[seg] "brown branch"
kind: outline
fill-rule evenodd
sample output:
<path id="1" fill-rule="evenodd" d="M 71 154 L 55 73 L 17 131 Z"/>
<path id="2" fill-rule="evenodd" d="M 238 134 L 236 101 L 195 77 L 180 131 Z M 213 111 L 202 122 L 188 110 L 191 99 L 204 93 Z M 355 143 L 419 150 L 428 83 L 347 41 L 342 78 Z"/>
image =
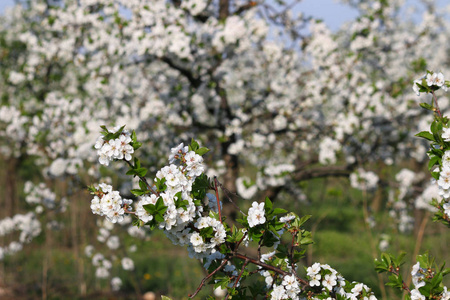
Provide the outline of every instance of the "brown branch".
<path id="1" fill-rule="evenodd" d="M 441 120 L 442 118 L 442 114 L 439 108 L 438 104 L 437 97 L 434 91 L 431 91 L 435 105 L 435 113 L 437 113 L 437 115 L 438 115 Z"/>
<path id="2" fill-rule="evenodd" d="M 250 1 L 246 4 L 242 5 L 238 7 L 234 13 L 235 15 L 239 15 L 245 11 L 250 9 L 259 4 L 255 1 Z"/>
<path id="3" fill-rule="evenodd" d="M 348 177 L 352 172 L 354 168 L 354 165 L 344 165 L 340 166 L 324 166 L 302 170 L 294 174 L 293 179 L 296 181 L 300 181 L 307 180 L 315 178 L 332 177 Z"/>
<path id="4" fill-rule="evenodd" d="M 249 262 L 248 258 L 247 260 L 244 261 L 243 265 L 239 274 L 233 286 L 233 288 L 237 287 L 238 282 L 239 284 L 239 280 L 240 280 L 245 269 L 245 268 Z"/>
<path id="5" fill-rule="evenodd" d="M 278 268 L 265 263 L 255 259 L 248 257 L 245 255 L 238 253 L 237 253 L 233 256 L 235 257 L 243 260 L 247 260 L 252 263 L 259 266 L 264 268 L 275 272 L 279 274 L 284 276 L 289 275 L 291 275 L 291 273 L 284 271 Z M 298 281 L 304 286 L 309 286 L 309 285 L 308 281 L 304 280 L 305 279 L 298 278 Z"/>
<path id="6" fill-rule="evenodd" d="M 190 298 L 192 298 L 196 296 L 199 292 L 206 282 L 208 280 L 225 266 L 225 264 L 230 260 L 228 259 L 224 259 L 218 268 L 217 268 L 209 274 L 204 278 L 203 279 L 197 289 L 194 294 L 190 295 L 187 296 Z"/>
<path id="7" fill-rule="evenodd" d="M 175 64 L 172 60 L 165 56 L 160 59 L 160 60 L 164 62 L 172 68 L 178 70 L 191 84 L 194 88 L 198 88 L 201 84 L 201 80 L 198 78 L 194 77 L 194 76 L 191 71 Z"/>

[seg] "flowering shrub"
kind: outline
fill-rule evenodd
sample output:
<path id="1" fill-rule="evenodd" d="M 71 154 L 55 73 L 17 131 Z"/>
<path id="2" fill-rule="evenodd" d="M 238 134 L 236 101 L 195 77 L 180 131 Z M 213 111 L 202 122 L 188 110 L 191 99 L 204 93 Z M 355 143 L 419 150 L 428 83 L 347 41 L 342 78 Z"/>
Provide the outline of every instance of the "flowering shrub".
<path id="1" fill-rule="evenodd" d="M 190 256 L 201 260 L 208 273 L 198 288 L 190 297 L 194 297 L 209 279 L 214 283 L 215 288 L 227 289 L 228 297 L 239 297 L 263 295 L 272 299 L 303 299 L 307 297 L 315 299 L 355 299 L 363 297 L 371 300 L 376 299 L 370 288 L 361 283 L 346 281 L 342 275 L 328 265 L 316 263 L 306 269 L 307 275 L 303 279 L 297 273 L 300 259 L 304 257 L 305 246 L 312 243 L 311 233 L 302 227 L 310 216 L 300 217 L 283 209 L 274 207 L 268 198 L 262 203 L 253 202 L 247 213 L 242 213 L 242 218 L 237 220 L 240 227 L 230 226 L 221 212 L 222 204 L 218 196 L 217 179 L 212 180 L 205 175 L 202 155 L 210 151 L 193 140 L 189 146 L 179 145 L 171 149 L 169 160 L 170 165 L 164 167 L 157 172 L 151 184 L 146 178 L 147 170 L 143 168 L 136 157 L 132 163 L 130 157 L 114 154 L 111 146 L 116 144 L 120 136 L 135 136 L 134 132 L 130 135 L 124 128 L 109 130 L 104 127 L 103 137 L 96 144 L 100 163 L 106 164 L 113 159 L 125 161 L 129 166 L 127 174 L 138 177 L 140 189 L 131 190 L 138 200 L 133 210 L 132 200 L 122 199 L 118 191 L 114 191 L 111 185 L 102 184 L 89 188 L 94 197 L 91 202 L 91 208 L 94 214 L 104 216 L 112 223 L 121 222 L 126 214 L 133 214 L 135 226 L 148 226 L 152 229 L 161 229 L 174 245 L 186 246 Z M 245 280 L 254 275 L 264 276 L 265 285 L 253 286 L 245 286 Z M 127 144 L 115 147 L 114 151 L 120 153 L 124 149 L 137 149 L 140 145 L 135 139 L 129 138 Z M 106 273 L 111 266 L 109 261 L 98 255 L 95 262 L 101 272 Z M 258 257 L 253 257 L 248 255 L 241 249 L 255 243 L 258 248 Z M 290 244 L 283 244 L 283 236 L 289 236 Z M 214 190 L 215 195 L 207 193 Z M 135 151 L 127 150 L 130 154 Z"/>

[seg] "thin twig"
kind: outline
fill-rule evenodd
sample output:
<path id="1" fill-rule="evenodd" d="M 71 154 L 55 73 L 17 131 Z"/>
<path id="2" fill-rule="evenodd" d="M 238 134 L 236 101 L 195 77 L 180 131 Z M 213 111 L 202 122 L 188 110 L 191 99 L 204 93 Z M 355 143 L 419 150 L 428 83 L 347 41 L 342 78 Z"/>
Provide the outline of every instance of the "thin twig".
<path id="1" fill-rule="evenodd" d="M 218 192 L 218 181 L 216 176 L 214 176 L 214 188 L 216 195 L 217 205 L 218 207 L 219 219 L 222 224 L 222 222 L 221 208 Z"/>
<path id="2" fill-rule="evenodd" d="M 187 296 L 190 298 L 192 298 L 196 296 L 199 292 L 206 282 L 208 280 L 224 267 L 224 265 L 230 260 L 228 259 L 224 259 L 218 268 L 217 268 L 209 274 L 204 278 L 203 279 L 197 289 L 194 294 L 190 295 Z"/>
<path id="3" fill-rule="evenodd" d="M 259 266 L 277 273 L 284 276 L 289 275 L 291 275 L 291 273 L 281 270 L 281 269 L 265 263 L 255 259 L 239 253 L 237 253 L 233 256 L 235 257 L 243 260 L 247 260 L 252 263 Z M 309 285 L 308 281 L 304 280 L 305 279 L 298 278 L 299 282 L 304 286 L 309 286 Z"/>
<path id="4" fill-rule="evenodd" d="M 138 175 L 135 176 L 138 176 L 140 180 L 146 184 L 148 190 L 150 191 L 157 196 L 159 196 L 159 193 L 156 191 L 152 189 L 154 188 L 150 185 L 145 177 L 142 177 Z M 132 163 L 130 161 L 124 160 L 133 170 L 134 168 L 134 167 Z"/>
<path id="5" fill-rule="evenodd" d="M 217 180 L 216 181 L 217 183 L 220 187 L 224 193 L 225 196 L 235 208 L 239 210 L 243 215 L 247 216 L 247 214 L 245 214 L 229 196 L 230 195 L 234 195 L 232 196 L 240 197 L 236 194 L 231 192 L 227 189 Z"/>
<path id="6" fill-rule="evenodd" d="M 441 120 L 442 118 L 442 114 L 439 108 L 436 93 L 435 95 L 434 91 L 431 91 L 432 96 L 433 94 L 433 98 L 435 105 L 435 111 L 438 115 Z"/>
<path id="7" fill-rule="evenodd" d="M 237 285 L 239 282 L 245 269 L 245 268 L 249 262 L 248 258 L 247 260 L 244 261 L 243 265 L 239 274 L 233 286 L 233 288 L 237 287 Z"/>

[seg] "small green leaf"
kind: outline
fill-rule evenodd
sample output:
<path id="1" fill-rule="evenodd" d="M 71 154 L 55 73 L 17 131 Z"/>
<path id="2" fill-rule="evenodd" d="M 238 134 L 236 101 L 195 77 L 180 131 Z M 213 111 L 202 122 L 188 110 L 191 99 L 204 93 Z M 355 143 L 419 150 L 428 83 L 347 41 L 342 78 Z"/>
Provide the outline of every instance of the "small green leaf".
<path id="1" fill-rule="evenodd" d="M 139 189 L 133 189 L 130 191 L 133 195 L 138 196 L 140 196 L 146 194 L 147 192 L 148 191 L 143 191 Z"/>
<path id="2" fill-rule="evenodd" d="M 147 186 L 145 182 L 141 180 L 139 180 L 139 185 L 141 189 L 141 190 L 145 191 L 147 190 Z"/>
<path id="3" fill-rule="evenodd" d="M 275 208 L 273 212 L 273 216 L 274 215 L 282 214 L 287 212 L 287 210 L 279 208 Z"/>
<path id="4" fill-rule="evenodd" d="M 435 142 L 435 140 L 433 134 L 427 131 L 423 131 L 419 133 L 414 136 L 420 137 L 434 142 Z"/>
<path id="5" fill-rule="evenodd" d="M 195 152 L 199 149 L 199 145 L 198 142 L 193 139 L 192 138 L 191 143 L 188 147 L 189 151 L 195 151 Z"/>
<path id="6" fill-rule="evenodd" d="M 423 108 L 429 110 L 433 111 L 431 110 L 433 110 L 433 106 L 427 103 L 420 103 L 419 105 Z"/>
<path id="7" fill-rule="evenodd" d="M 428 170 L 430 170 L 437 164 L 439 164 L 440 158 L 437 156 L 433 155 L 430 159 L 429 163 L 428 164 Z"/>
<path id="8" fill-rule="evenodd" d="M 153 204 L 145 204 L 144 206 L 143 204 L 143 208 L 151 215 L 154 215 L 157 210 L 156 211 L 156 206 Z"/>
<path id="9" fill-rule="evenodd" d="M 272 210 L 273 205 L 269 198 L 267 196 L 265 199 L 265 205 L 264 207 L 266 212 L 270 212 L 268 211 Z"/>
<path id="10" fill-rule="evenodd" d="M 194 152 L 197 154 L 201 156 L 202 156 L 211 150 L 205 147 L 202 147 L 198 149 Z"/>
<path id="11" fill-rule="evenodd" d="M 147 173 L 147 169 L 145 168 L 137 168 L 136 170 L 135 168 L 136 175 L 140 177 L 145 177 L 145 176 Z"/>

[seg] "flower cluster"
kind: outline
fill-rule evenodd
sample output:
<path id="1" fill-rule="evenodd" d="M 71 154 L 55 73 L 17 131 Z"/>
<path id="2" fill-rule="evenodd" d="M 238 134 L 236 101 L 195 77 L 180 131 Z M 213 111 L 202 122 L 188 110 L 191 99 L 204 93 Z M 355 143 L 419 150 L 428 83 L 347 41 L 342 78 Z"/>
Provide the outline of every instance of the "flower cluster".
<path id="1" fill-rule="evenodd" d="M 445 81 L 442 73 L 436 73 L 428 71 L 426 76 L 414 82 L 414 87 L 420 92 L 432 93 L 433 97 L 432 104 L 425 103 L 421 103 L 420 106 L 434 112 L 434 119 L 430 127 L 430 131 L 422 131 L 416 135 L 431 142 L 431 149 L 427 152 L 430 159 L 429 166 L 433 177 L 436 181 L 439 188 L 439 195 L 443 198 L 439 201 L 435 199 L 431 203 L 437 210 L 435 216 L 435 220 L 439 220 L 448 225 L 450 224 L 450 205 L 449 201 L 450 197 L 450 149 L 448 145 L 450 141 L 450 125 L 448 117 L 444 116 L 440 110 L 438 104 L 438 100 L 434 92 L 439 89 L 448 90 L 449 82 Z"/>
<path id="2" fill-rule="evenodd" d="M 358 172 L 353 172 L 350 176 L 350 183 L 353 188 L 355 188 L 363 190 L 371 190 L 376 189 L 379 179 L 377 175 L 373 172 L 369 171 L 365 171 L 364 169 L 360 168 L 356 171 Z"/>
<path id="3" fill-rule="evenodd" d="M 19 241 L 14 241 L 10 242 L 8 246 L 0 247 L 0 260 L 2 260 L 5 255 L 16 253 L 22 249 L 24 243 L 28 243 L 34 238 L 38 236 L 41 232 L 41 223 L 37 219 L 35 214 L 31 212 L 26 213 L 28 214 L 16 214 L 13 218 L 7 217 L 1 220 L 0 221 L 0 237 L 10 234 L 14 231 L 20 231 Z"/>
<path id="4" fill-rule="evenodd" d="M 93 213 L 101 216 L 105 216 L 110 222 L 115 223 L 123 221 L 125 213 L 129 210 L 131 205 L 133 201 L 128 199 L 123 199 L 120 195 L 118 191 L 113 191 L 112 186 L 104 183 L 102 183 L 93 188 L 94 197 L 91 201 L 91 209 Z"/>
<path id="5" fill-rule="evenodd" d="M 260 224 L 264 224 L 266 222 L 264 206 L 264 202 L 258 204 L 257 202 L 253 202 L 251 207 L 249 208 L 248 215 L 248 221 L 250 228 L 254 227 Z"/>
<path id="6" fill-rule="evenodd" d="M 96 268 L 97 266 L 96 273 L 97 274 L 95 274 L 97 278 L 106 278 L 110 275 L 109 271 L 112 267 L 112 265 L 111 261 L 105 258 L 103 254 L 98 253 L 92 256 L 92 263 Z"/>
<path id="7" fill-rule="evenodd" d="M 274 284 L 273 286 L 273 290 L 271 294 L 271 300 L 289 299 L 296 300 L 300 299 L 299 294 L 301 291 L 299 284 L 295 276 L 296 275 L 287 275 L 283 277 L 283 279 L 281 285 L 278 285 Z"/>
<path id="8" fill-rule="evenodd" d="M 439 178 L 437 181 L 437 183 L 439 187 L 439 195 L 445 199 L 449 199 L 450 197 L 450 150 L 447 150 L 442 157 L 442 161 L 441 170 L 439 173 Z M 447 132 L 450 132 L 450 128 L 444 128 L 444 132 L 442 135 L 443 139 L 445 139 L 445 135 L 447 135 Z M 448 204 L 445 212 L 450 218 L 450 209 L 448 212 Z"/>
<path id="9" fill-rule="evenodd" d="M 131 134 L 129 131 L 123 129 L 123 127 L 116 127 L 111 130 L 107 130 L 104 135 L 100 136 L 97 140 L 95 147 L 99 156 L 99 163 L 108 166 L 109 162 L 115 159 L 124 159 L 130 161 L 132 157 L 131 156 L 134 152 L 134 148 L 131 144 L 132 141 Z"/>
<path id="10" fill-rule="evenodd" d="M 315 287 L 327 293 L 332 293 L 340 295 L 346 299 L 360 299 L 375 300 L 377 299 L 368 287 L 362 283 L 353 282 L 348 284 L 347 283 L 342 275 L 328 265 L 326 264 L 315 263 L 306 269 L 307 273 L 307 277 L 309 280 L 309 284 L 311 287 Z M 312 299 L 318 299 L 317 297 Z"/>
<path id="11" fill-rule="evenodd" d="M 426 286 L 427 284 L 429 285 L 433 278 L 439 275 L 431 268 L 426 268 L 422 267 L 420 262 L 417 262 L 412 268 L 411 272 L 412 280 L 415 288 L 411 290 L 411 300 L 423 300 L 427 299 L 428 291 L 425 296 L 421 291 L 421 288 Z M 440 295 L 436 297 L 436 299 L 445 300 L 450 300 L 450 292 L 448 291 L 446 285 L 441 290 Z"/>
<path id="12" fill-rule="evenodd" d="M 426 87 L 431 88 L 437 88 L 437 89 L 441 88 L 445 91 L 447 91 L 448 87 L 445 81 L 444 76 L 441 72 L 437 73 L 432 72 L 428 72 L 428 73 L 424 75 L 420 78 L 414 81 L 413 86 L 413 90 L 416 94 L 418 97 L 420 94 L 420 92 L 426 91 Z"/>
<path id="13" fill-rule="evenodd" d="M 340 295 L 346 299 L 357 299 L 375 300 L 375 296 L 366 285 L 354 282 L 349 283 L 336 271 L 327 265 L 315 264 L 307 270 L 307 281 L 297 276 L 298 262 L 302 255 L 297 246 L 312 244 L 311 233 L 301 227 L 309 219 L 309 215 L 302 218 L 281 208 L 274 208 L 272 202 L 267 198 L 261 203 L 253 202 L 245 218 L 237 220 L 244 228 L 229 228 L 220 217 L 220 204 L 214 196 L 206 191 L 213 188 L 208 178 L 203 174 L 204 170 L 202 154 L 208 152 L 207 148 L 200 148 L 197 142 L 193 141 L 187 148 L 183 143 L 171 149 L 169 157 L 170 164 L 158 170 L 151 186 L 145 178 L 146 169 L 141 167 L 140 161 L 136 157 L 133 163 L 129 163 L 130 169 L 127 174 L 139 177 L 139 189 L 133 189 L 132 193 L 138 197 L 134 216 L 136 225 L 140 226 L 149 225 L 151 229 L 156 228 L 162 229 L 168 238 L 176 245 L 186 246 L 190 256 L 203 260 L 203 264 L 214 279 L 216 288 L 239 289 L 241 280 L 250 275 L 244 272 L 245 267 L 250 261 L 258 265 L 258 273 L 265 277 L 266 287 L 258 292 L 274 299 L 284 299 L 301 300 L 306 296 L 318 299 L 325 295 L 332 297 Z M 108 185 L 102 184 L 92 190 L 95 195 L 91 206 L 94 212 L 114 221 L 127 212 L 127 208 L 131 203 L 121 199 L 120 195 Z M 240 244 L 247 247 L 250 241 L 276 251 L 264 254 L 259 253 L 257 260 L 238 252 Z M 96 276 L 102 278 L 109 276 L 110 262 L 98 253 L 93 258 L 93 263 L 97 268 Z M 109 231 L 99 236 L 113 250 L 119 246 L 116 236 L 110 236 Z M 282 244 L 281 236 L 288 232 L 291 236 L 293 245 L 289 248 Z M 134 264 L 126 258 L 122 258 L 122 265 L 125 270 L 133 270 Z M 244 261 L 244 265 L 232 260 L 233 256 Z"/>
<path id="14" fill-rule="evenodd" d="M 57 201 L 56 194 L 47 187 L 45 183 L 40 183 L 36 185 L 30 181 L 26 181 L 24 188 L 24 193 L 26 194 L 25 201 L 31 205 L 36 205 L 35 210 L 38 214 L 44 212 L 44 208 L 58 211 L 59 212 L 65 212 L 68 205 L 68 200 L 64 197 Z"/>

